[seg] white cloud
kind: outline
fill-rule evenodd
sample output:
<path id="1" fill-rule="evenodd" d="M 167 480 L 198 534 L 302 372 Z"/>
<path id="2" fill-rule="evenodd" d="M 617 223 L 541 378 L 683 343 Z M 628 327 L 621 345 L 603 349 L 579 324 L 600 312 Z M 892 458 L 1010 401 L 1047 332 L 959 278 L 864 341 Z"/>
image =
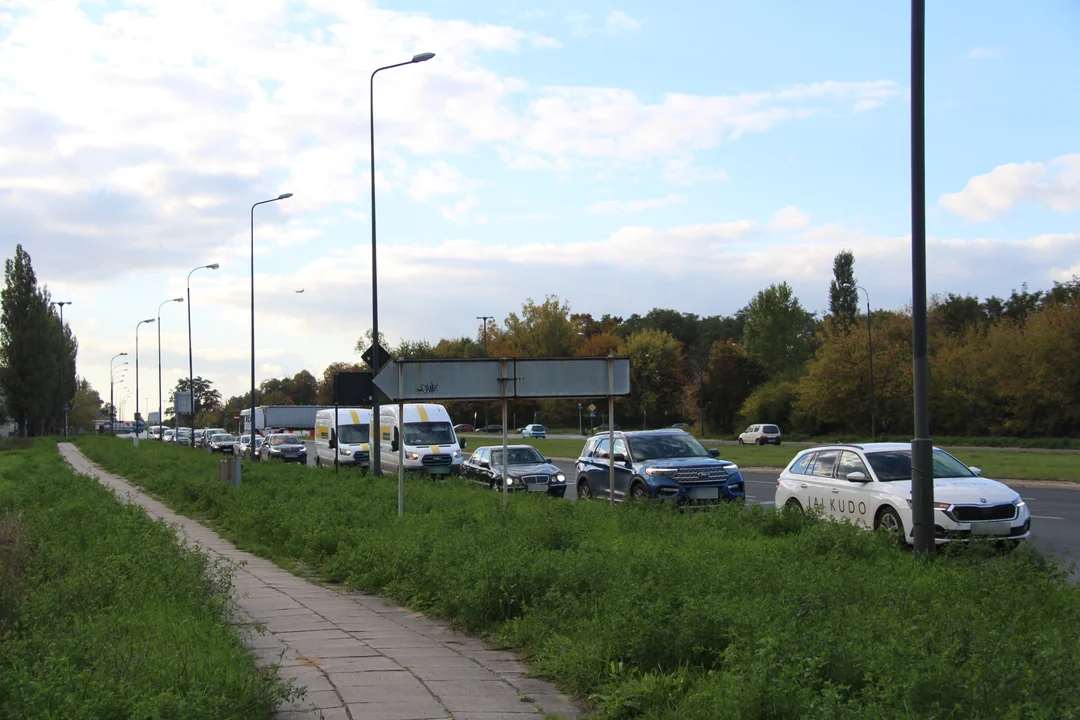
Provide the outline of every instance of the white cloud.
<path id="1" fill-rule="evenodd" d="M 794 206 L 787 206 L 774 214 L 768 226 L 768 229 L 778 231 L 787 231 L 803 229 L 809 225 L 811 216 Z"/>
<path id="2" fill-rule="evenodd" d="M 869 99 L 867 100 L 860 100 L 856 102 L 853 109 L 856 113 L 872 110 L 884 106 L 884 100 Z"/>
<path id="3" fill-rule="evenodd" d="M 459 170 L 442 161 L 437 161 L 430 166 L 419 170 L 414 173 L 407 193 L 418 201 L 422 202 L 433 196 L 458 193 L 465 189 L 467 182 Z"/>
<path id="4" fill-rule="evenodd" d="M 611 10 L 602 20 L 592 15 L 575 9 L 566 15 L 566 20 L 570 25 L 572 34 L 579 36 L 602 34 L 615 36 L 637 31 L 642 27 L 643 22 L 620 10 Z"/>
<path id="5" fill-rule="evenodd" d="M 722 168 L 710 168 L 695 166 L 691 158 L 676 158 L 666 162 L 662 174 L 663 180 L 676 185 L 690 185 L 702 182 L 730 179 L 728 175 Z"/>
<path id="6" fill-rule="evenodd" d="M 659 208 L 681 203 L 686 198 L 677 194 L 670 194 L 664 197 L 648 199 L 632 200 L 614 200 L 594 202 L 587 207 L 587 212 L 595 214 L 632 214 L 644 210 Z"/>
<path id="7" fill-rule="evenodd" d="M 968 53 L 967 58 L 974 60 L 997 58 L 1001 56 L 1000 50 L 981 47 L 975 47 Z"/>
<path id="8" fill-rule="evenodd" d="M 640 20 L 635 19 L 625 12 L 618 10 L 612 10 L 605 20 L 604 26 L 606 31 L 610 34 L 621 34 L 635 31 L 641 28 L 643 24 Z"/>
<path id="9" fill-rule="evenodd" d="M 942 195 L 938 202 L 947 210 L 972 220 L 981 222 L 992 220 L 1018 204 L 1040 205 L 1060 212 L 1071 212 L 1080 209 L 1080 153 L 1057 157 L 1048 163 L 1029 162 L 1000 165 L 988 173 L 971 178 L 962 191 Z"/>

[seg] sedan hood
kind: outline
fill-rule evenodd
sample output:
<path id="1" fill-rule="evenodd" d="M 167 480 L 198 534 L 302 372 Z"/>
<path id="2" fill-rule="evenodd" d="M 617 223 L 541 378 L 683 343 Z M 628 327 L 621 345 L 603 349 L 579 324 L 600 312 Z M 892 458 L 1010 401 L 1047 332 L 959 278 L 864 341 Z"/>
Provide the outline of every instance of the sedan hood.
<path id="1" fill-rule="evenodd" d="M 537 463 L 535 464 L 512 464 L 508 466 L 508 472 L 511 477 L 540 474 L 554 475 L 560 472 L 559 468 L 553 465 L 545 463 Z M 501 471 L 501 465 L 497 465 L 496 469 Z"/>
<path id="2" fill-rule="evenodd" d="M 997 481 L 980 477 L 968 478 L 934 478 L 934 502 L 957 504 L 991 505 L 1011 502 L 1020 496 L 1013 489 Z M 892 493 L 907 498 L 911 497 L 911 481 L 897 481 L 899 482 L 883 483 Z"/>

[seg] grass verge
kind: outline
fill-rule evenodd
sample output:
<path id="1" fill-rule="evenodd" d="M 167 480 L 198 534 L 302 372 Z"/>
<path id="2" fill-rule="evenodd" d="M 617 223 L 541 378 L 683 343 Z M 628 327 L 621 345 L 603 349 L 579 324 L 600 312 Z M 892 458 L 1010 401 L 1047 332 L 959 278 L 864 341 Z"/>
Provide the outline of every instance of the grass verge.
<path id="1" fill-rule="evenodd" d="M 1047 480 L 1067 482 L 1080 482 L 1080 457 L 1070 453 L 1053 453 L 1019 450 L 974 450 L 964 449 L 949 451 L 967 464 L 981 468 L 985 476 L 991 478 L 1011 478 L 1029 480 Z M 784 468 L 804 446 L 780 445 L 754 446 L 720 445 L 720 457 L 746 467 Z M 577 458 L 583 447 L 585 440 L 513 438 L 510 444 L 528 444 L 537 448 L 548 457 Z M 471 451 L 483 445 L 501 445 L 501 441 L 480 437 L 470 437 L 467 450 Z M 935 440 L 936 445 L 949 448 L 942 443 Z"/>
<path id="2" fill-rule="evenodd" d="M 161 495 L 178 510 L 200 514 L 231 539 L 286 566 L 299 561 L 328 578 L 381 594 L 491 637 L 520 651 L 565 690 L 594 698 L 603 717 L 694 720 L 861 718 L 1079 718 L 1080 588 L 1068 583 L 1062 567 L 1027 546 L 1001 556 L 978 544 L 929 561 L 854 527 L 755 506 L 730 505 L 715 512 L 683 515 L 652 505 L 559 502 L 528 495 L 515 497 L 505 512 L 497 495 L 457 483 L 410 478 L 406 491 L 406 517 L 396 518 L 396 482 L 353 473 L 314 472 L 298 466 L 245 466 L 244 484 L 236 489 L 218 484 L 216 459 L 182 449 L 83 437 L 78 443 L 94 460 Z"/>
<path id="3" fill-rule="evenodd" d="M 111 492 L 89 479 L 74 475 L 58 456 L 55 442 L 43 438 L 29 449 L 0 451 L 0 718 L 266 718 L 290 692 L 269 670 L 258 670 L 244 647 L 239 630 L 229 623 L 229 574 L 197 551 L 181 546 L 166 524 L 149 519 L 141 509 L 120 503 Z"/>

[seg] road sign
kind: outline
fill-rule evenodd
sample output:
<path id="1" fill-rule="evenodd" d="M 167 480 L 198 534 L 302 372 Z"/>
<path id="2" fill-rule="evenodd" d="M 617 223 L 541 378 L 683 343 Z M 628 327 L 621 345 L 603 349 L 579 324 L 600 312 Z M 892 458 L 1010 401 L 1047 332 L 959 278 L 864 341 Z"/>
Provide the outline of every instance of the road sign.
<path id="1" fill-rule="evenodd" d="M 595 410 L 591 410 L 589 414 L 590 418 L 594 418 L 596 417 L 596 413 Z"/>
<path id="2" fill-rule="evenodd" d="M 607 358 L 485 359 L 446 360 L 397 360 L 377 374 L 373 384 L 395 402 L 420 402 L 450 400 L 494 400 L 506 398 L 535 398 L 619 396 L 630 394 L 629 357 L 613 357 Z"/>
<path id="3" fill-rule="evenodd" d="M 174 412 L 177 414 L 190 414 L 192 411 L 192 394 L 187 391 L 179 391 L 174 394 L 173 400 L 174 404 Z"/>
<path id="4" fill-rule="evenodd" d="M 390 353 L 384 348 L 376 342 L 367 348 L 361 355 L 362 360 L 377 372 L 383 368 L 391 359 Z M 378 349 L 380 363 L 379 367 L 375 367 L 373 355 L 373 350 L 377 347 Z"/>
<path id="5" fill-rule="evenodd" d="M 372 401 L 374 373 L 370 372 L 340 372 L 334 374 L 334 400 L 336 405 L 360 407 L 370 405 Z"/>
<path id="6" fill-rule="evenodd" d="M 595 404 L 590 404 L 588 407 L 590 413 L 595 413 L 596 409 L 596 408 Z"/>

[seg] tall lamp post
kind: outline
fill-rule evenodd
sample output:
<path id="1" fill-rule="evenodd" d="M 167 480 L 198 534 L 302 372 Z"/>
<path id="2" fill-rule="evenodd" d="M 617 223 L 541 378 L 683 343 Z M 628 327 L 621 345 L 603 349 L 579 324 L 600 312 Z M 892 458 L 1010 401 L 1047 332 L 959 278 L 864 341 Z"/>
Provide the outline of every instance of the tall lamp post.
<path id="1" fill-rule="evenodd" d="M 374 114 L 374 81 L 376 73 L 386 70 L 427 61 L 435 57 L 434 53 L 426 52 L 414 55 L 411 60 L 378 68 L 371 74 L 369 107 L 370 113 L 370 155 L 371 177 L 371 239 L 372 261 L 372 367 L 373 373 L 378 374 L 381 364 L 378 322 L 377 257 L 376 246 L 376 208 Z M 373 394 L 372 411 L 371 446 L 372 450 L 371 465 L 374 475 L 378 476 L 382 474 L 381 462 L 380 405 L 377 390 Z"/>
<path id="2" fill-rule="evenodd" d="M 184 302 L 184 298 L 174 298 L 161 302 L 159 306 L 156 319 L 157 335 L 158 367 L 159 413 L 158 421 L 159 429 L 163 422 L 162 383 L 161 337 L 161 308 L 166 304 L 172 302 L 176 302 L 180 303 Z M 163 442 L 163 433 L 159 432 L 158 440 Z"/>
<path id="3" fill-rule="evenodd" d="M 54 303 L 59 307 L 60 329 L 60 337 L 61 343 L 60 347 L 61 357 L 60 380 L 60 396 L 63 419 L 63 436 L 67 437 L 67 424 L 68 404 L 65 395 L 64 379 L 66 372 L 67 348 L 66 337 L 64 329 L 63 312 L 63 306 L 72 304 L 72 301 L 62 301 Z"/>
<path id="4" fill-rule="evenodd" d="M 480 319 L 483 324 L 483 344 L 485 357 L 488 357 L 488 321 L 494 318 L 491 316 L 476 316 L 476 319 Z M 490 425 L 489 414 L 489 403 L 484 400 L 485 412 L 485 426 Z"/>
<path id="5" fill-rule="evenodd" d="M 292 197 L 292 193 L 282 193 L 278 197 L 254 203 L 251 208 L 251 328 L 251 408 L 250 427 L 249 431 L 251 435 L 250 451 L 252 460 L 256 460 L 255 407 L 256 403 L 255 388 L 256 369 L 255 350 L 255 283 L 254 260 L 254 211 L 257 206 L 274 202 Z"/>
<path id="6" fill-rule="evenodd" d="M 218 263 L 214 263 L 208 265 L 200 266 L 193 269 L 187 274 L 187 312 L 189 351 L 189 382 L 188 391 L 191 403 L 192 419 L 191 448 L 195 449 L 194 416 L 195 410 L 193 380 L 193 363 L 192 340 L 191 311 L 190 288 L 190 279 L 192 274 L 196 271 L 202 269 L 208 269 L 215 270 L 220 267 Z"/>
<path id="7" fill-rule="evenodd" d="M 875 389 L 873 363 L 871 322 L 871 308 L 868 292 L 865 288 L 853 284 L 845 283 L 842 287 L 849 289 L 854 289 L 861 290 L 866 297 L 867 303 L 867 321 L 868 343 L 869 369 L 870 393 L 870 414 L 872 434 L 872 438 L 876 440 L 875 401 Z"/>
<path id="8" fill-rule="evenodd" d="M 134 423 L 135 439 L 138 440 L 139 430 L 139 406 L 138 402 L 139 396 L 139 362 L 138 339 L 138 333 L 139 327 L 143 324 L 151 324 L 155 322 L 155 318 L 150 318 L 137 323 L 135 332 L 136 346 L 135 358 L 136 362 L 135 377 L 136 375 L 135 402 L 135 410 Z"/>
<path id="9" fill-rule="evenodd" d="M 114 424 L 116 419 L 116 407 L 114 403 L 114 395 L 115 373 L 114 363 L 117 357 L 127 357 L 127 352 L 121 352 L 111 358 L 110 363 L 110 432 L 115 430 Z M 128 361 L 123 361 L 120 365 L 127 365 Z"/>

